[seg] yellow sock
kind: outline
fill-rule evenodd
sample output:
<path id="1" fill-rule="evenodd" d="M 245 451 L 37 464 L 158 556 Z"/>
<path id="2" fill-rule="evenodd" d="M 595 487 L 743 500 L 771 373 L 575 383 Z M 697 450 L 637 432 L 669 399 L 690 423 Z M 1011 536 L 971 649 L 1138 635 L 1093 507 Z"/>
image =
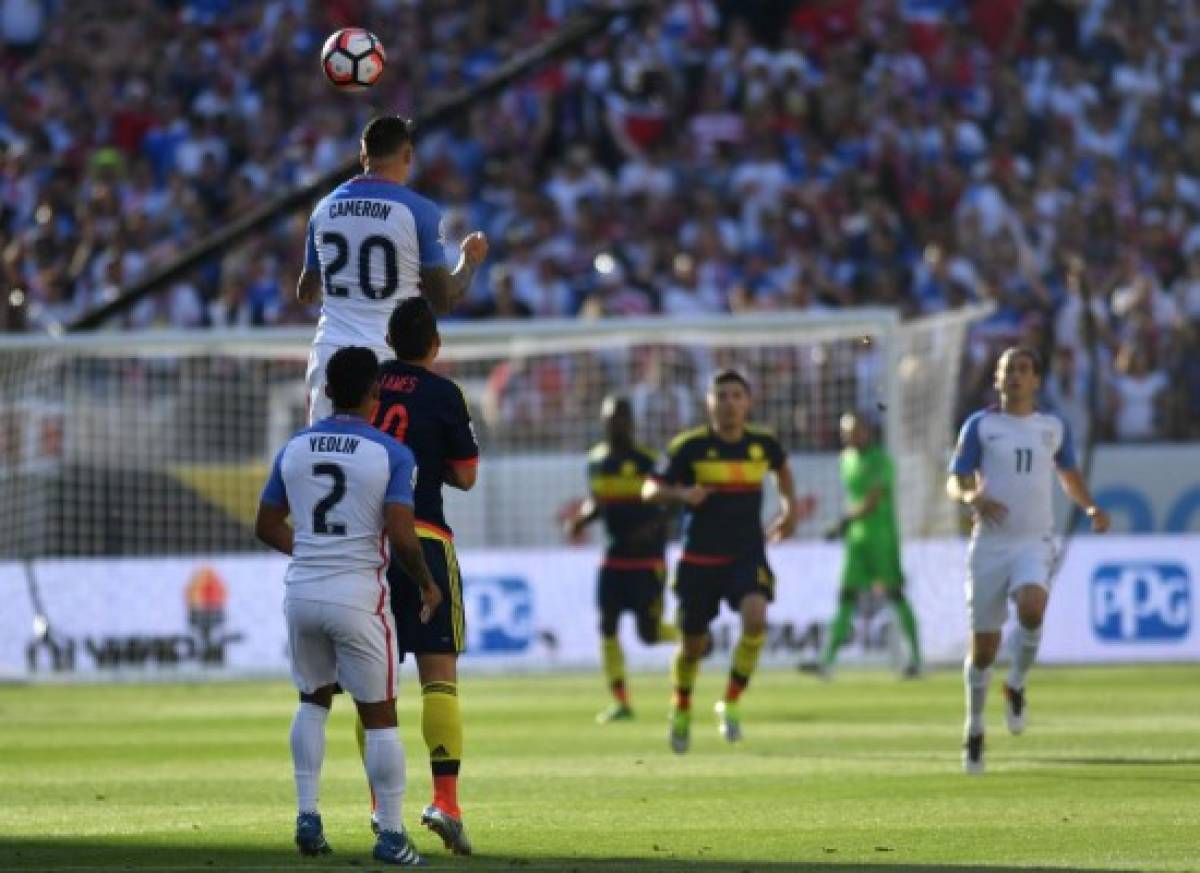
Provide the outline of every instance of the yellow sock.
<path id="1" fill-rule="evenodd" d="M 677 626 L 668 622 L 661 622 L 658 628 L 657 638 L 657 642 L 661 643 L 670 642 L 677 642 L 680 638 L 680 633 Z"/>
<path id="2" fill-rule="evenodd" d="M 678 650 L 671 666 L 671 679 L 674 690 L 674 704 L 676 708 L 685 710 L 690 708 L 690 696 L 699 668 L 699 660 L 684 657 L 682 645 Z"/>
<path id="3" fill-rule="evenodd" d="M 622 649 L 618 637 L 614 636 L 603 636 L 602 641 L 602 656 L 604 673 L 608 684 L 610 688 L 623 687 L 625 678 L 625 663 Z"/>
<path id="4" fill-rule="evenodd" d="M 423 685 L 422 730 L 429 753 L 434 786 L 434 805 L 456 817 L 460 815 L 457 797 L 457 782 L 463 750 L 463 731 L 456 682 L 430 682 Z"/>
<path id="5" fill-rule="evenodd" d="M 726 700 L 731 702 L 736 701 L 749 682 L 757 666 L 760 654 L 766 640 L 766 633 L 754 635 L 743 633 L 734 650 L 732 660 L 729 681 L 726 692 Z"/>

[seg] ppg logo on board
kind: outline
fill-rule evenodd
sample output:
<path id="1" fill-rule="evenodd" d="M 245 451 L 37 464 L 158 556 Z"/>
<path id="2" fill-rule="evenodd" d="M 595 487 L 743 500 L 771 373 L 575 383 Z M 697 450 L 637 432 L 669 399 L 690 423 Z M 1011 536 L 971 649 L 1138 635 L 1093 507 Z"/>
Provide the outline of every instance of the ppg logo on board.
<path id="1" fill-rule="evenodd" d="M 474 576 L 464 579 L 463 593 L 467 617 L 468 651 L 474 654 L 511 654 L 524 652 L 530 646 L 533 636 L 533 600 L 530 588 L 525 579 L 518 577 L 501 577 Z"/>
<path id="2" fill-rule="evenodd" d="M 1099 565 L 1093 575 L 1091 589 L 1092 625 L 1098 639 L 1108 642 L 1162 642 L 1184 639 L 1189 631 L 1192 611 L 1190 578 L 1186 567 L 1178 563 L 1158 562 L 1125 562 Z"/>

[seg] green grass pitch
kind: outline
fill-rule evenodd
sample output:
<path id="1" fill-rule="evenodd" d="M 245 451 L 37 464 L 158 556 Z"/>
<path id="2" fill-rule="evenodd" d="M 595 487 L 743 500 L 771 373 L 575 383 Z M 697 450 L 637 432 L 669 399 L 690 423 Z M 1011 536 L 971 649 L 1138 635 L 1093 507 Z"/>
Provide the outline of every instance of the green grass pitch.
<path id="1" fill-rule="evenodd" d="M 1036 670 L 1030 681 L 1030 730 L 1016 739 L 1003 730 L 998 674 L 989 700 L 988 774 L 973 779 L 960 773 L 961 679 L 951 670 L 906 683 L 879 672 L 845 672 L 831 685 L 783 670 L 759 675 L 742 702 L 746 741 L 731 749 L 717 736 L 709 707 L 721 689 L 722 671 L 708 661 L 697 694 L 692 752 L 677 758 L 665 745 L 666 676 L 636 675 L 630 679 L 638 720 L 600 727 L 592 717 L 606 702 L 598 674 L 465 679 L 462 685 L 468 748 L 461 793 L 477 856 L 451 859 L 415 820 L 430 791 L 412 676 L 401 687 L 402 732 L 410 756 L 406 821 L 434 869 L 483 871 L 608 869 L 697 871 L 788 870 L 998 870 L 1021 869 L 1200 870 L 1200 666 Z M 345 698 L 336 703 L 321 788 L 326 830 L 336 854 L 322 860 L 300 859 L 292 849 L 293 796 L 287 735 L 295 695 L 285 683 L 0 686 L 0 870 L 60 871 L 372 870 L 365 792 Z"/>

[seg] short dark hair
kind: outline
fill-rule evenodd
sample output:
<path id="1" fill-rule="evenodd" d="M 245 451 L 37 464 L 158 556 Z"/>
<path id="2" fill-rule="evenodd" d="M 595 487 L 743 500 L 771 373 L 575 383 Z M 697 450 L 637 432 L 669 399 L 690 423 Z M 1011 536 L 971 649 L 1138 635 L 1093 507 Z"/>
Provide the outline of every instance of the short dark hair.
<path id="1" fill-rule="evenodd" d="M 721 384 L 735 383 L 740 385 L 748 394 L 752 393 L 750 385 L 747 379 L 738 371 L 732 368 L 728 368 L 719 371 L 714 374 L 710 382 L 710 390 L 715 391 Z"/>
<path id="2" fill-rule="evenodd" d="M 632 405 L 628 397 L 620 394 L 607 394 L 602 403 L 602 414 L 606 415 L 623 415 L 632 419 Z"/>
<path id="3" fill-rule="evenodd" d="M 335 409 L 354 409 L 361 405 L 378 377 L 379 362 L 374 352 L 368 348 L 356 346 L 348 346 L 337 350 L 330 358 L 326 366 L 326 383 L 329 396 Z"/>
<path id="4" fill-rule="evenodd" d="M 396 115 L 386 115 L 372 118 L 365 127 L 361 137 L 364 150 L 368 158 L 388 158 L 399 152 L 402 146 L 413 141 L 413 122 L 409 119 Z"/>
<path id="5" fill-rule="evenodd" d="M 431 304 L 422 296 L 414 296 L 405 299 L 398 303 L 389 317 L 387 341 L 400 360 L 415 361 L 425 358 L 433 346 L 438 336 L 437 319 Z"/>
<path id="6" fill-rule="evenodd" d="M 1007 355 L 1022 356 L 1026 357 L 1030 361 L 1032 368 L 1037 376 L 1042 376 L 1044 372 L 1044 368 L 1041 356 L 1036 350 L 1028 346 L 1020 345 L 1007 347 L 1001 354 L 1000 359 Z"/>

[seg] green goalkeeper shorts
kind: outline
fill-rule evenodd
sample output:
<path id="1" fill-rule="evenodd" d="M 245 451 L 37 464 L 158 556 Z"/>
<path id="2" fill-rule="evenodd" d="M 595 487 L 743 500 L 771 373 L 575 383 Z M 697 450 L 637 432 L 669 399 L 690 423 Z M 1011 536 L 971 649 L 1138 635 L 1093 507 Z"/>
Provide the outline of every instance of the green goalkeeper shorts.
<path id="1" fill-rule="evenodd" d="M 841 584 L 844 589 L 867 589 L 879 583 L 886 588 L 900 588 L 904 583 L 899 546 L 895 539 L 890 538 L 876 538 L 855 542 L 847 542 Z"/>

